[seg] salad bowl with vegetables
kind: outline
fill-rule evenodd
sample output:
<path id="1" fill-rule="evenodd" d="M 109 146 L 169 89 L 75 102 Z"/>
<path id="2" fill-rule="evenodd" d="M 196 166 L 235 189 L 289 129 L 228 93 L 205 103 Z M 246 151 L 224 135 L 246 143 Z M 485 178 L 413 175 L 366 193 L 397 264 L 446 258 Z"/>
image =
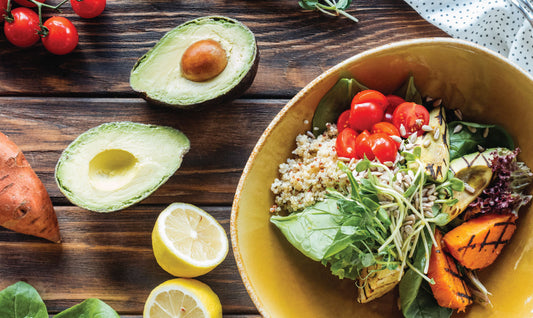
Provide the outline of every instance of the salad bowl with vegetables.
<path id="1" fill-rule="evenodd" d="M 254 149 L 238 186 L 232 211 L 231 232 L 234 253 L 242 278 L 253 301 L 264 317 L 505 317 L 527 317 L 533 309 L 529 301 L 533 292 L 529 262 L 533 261 L 529 184 L 532 180 L 533 148 L 529 139 L 533 132 L 530 122 L 533 106 L 533 79 L 503 58 L 474 44 L 454 39 L 437 38 L 403 41 L 364 52 L 340 63 L 311 82 L 284 107 L 269 126 Z"/>

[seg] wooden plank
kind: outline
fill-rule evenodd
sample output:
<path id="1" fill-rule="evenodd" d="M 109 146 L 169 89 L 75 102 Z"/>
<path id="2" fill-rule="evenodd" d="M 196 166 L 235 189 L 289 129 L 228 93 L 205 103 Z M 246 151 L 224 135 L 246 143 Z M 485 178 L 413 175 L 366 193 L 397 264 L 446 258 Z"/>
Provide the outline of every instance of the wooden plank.
<path id="1" fill-rule="evenodd" d="M 350 56 L 383 44 L 401 40 L 424 37 L 447 36 L 444 32 L 426 22 L 405 2 L 397 0 L 359 0 L 354 2 L 348 11 L 359 18 L 360 22 L 356 24 L 344 18 L 333 18 L 314 12 L 304 12 L 298 5 L 298 0 L 254 1 L 171 1 L 165 0 L 147 1 L 116 0 L 107 2 L 107 8 L 101 16 L 90 20 L 77 17 L 68 4 L 64 6 L 63 15 L 71 19 L 78 29 L 80 36 L 79 47 L 72 53 L 65 56 L 54 56 L 46 52 L 40 44 L 28 49 L 16 48 L 0 36 L 0 95 L 50 95 L 119 96 L 134 96 L 129 84 L 129 73 L 136 60 L 151 48 L 167 31 L 188 20 L 207 15 L 226 15 L 240 20 L 255 33 L 261 57 L 258 73 L 253 85 L 246 94 L 253 97 L 271 96 L 288 98 L 322 72 Z M 60 0 L 51 0 L 50 3 L 56 3 Z M 44 9 L 47 16 L 52 13 Z"/>
<path id="2" fill-rule="evenodd" d="M 191 141 L 191 149 L 185 157 L 180 169 L 168 182 L 143 202 L 147 204 L 167 204 L 176 200 L 200 204 L 219 205 L 231 205 L 234 193 L 243 168 L 256 142 L 271 120 L 284 105 L 287 100 L 238 100 L 225 106 L 209 108 L 202 111 L 177 112 L 173 109 L 153 107 L 141 99 L 115 98 L 25 98 L 5 97 L 0 99 L 0 130 L 11 138 L 21 149 L 34 169 L 45 185 L 55 204 L 67 204 L 66 200 L 57 187 L 54 176 L 54 168 L 63 150 L 80 134 L 90 128 L 105 122 L 126 120 L 171 126 L 183 131 Z"/>
<path id="3" fill-rule="evenodd" d="M 104 214 L 90 212 L 74 207 L 56 207 L 63 240 L 61 244 L 48 243 L 43 240 L 1 229 L 0 230 L 0 290 L 20 280 L 26 281 L 37 289 L 45 302 L 50 313 L 56 313 L 91 297 L 99 298 L 111 306 L 121 314 L 137 315 L 141 313 L 148 294 L 155 286 L 173 277 L 158 266 L 151 249 L 151 231 L 159 213 L 166 206 L 137 206 L 120 212 Z M 246 291 L 239 275 L 231 249 L 224 262 L 208 274 L 197 278 L 210 286 L 219 295 L 225 314 L 258 314 Z M 202 207 L 219 221 L 229 235 L 230 207 Z"/>

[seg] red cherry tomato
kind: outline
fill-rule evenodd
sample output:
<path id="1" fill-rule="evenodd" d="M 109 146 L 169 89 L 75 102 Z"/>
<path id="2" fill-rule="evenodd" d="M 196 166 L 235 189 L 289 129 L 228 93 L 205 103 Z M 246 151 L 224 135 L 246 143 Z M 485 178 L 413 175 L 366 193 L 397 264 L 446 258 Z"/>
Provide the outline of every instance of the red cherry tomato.
<path id="1" fill-rule="evenodd" d="M 349 124 L 350 110 L 346 110 L 340 115 L 337 121 L 337 128 L 339 133 L 346 128 L 349 128 L 350 126 Z"/>
<path id="2" fill-rule="evenodd" d="M 4 15 L 6 14 L 5 10 L 7 9 L 7 1 L 9 0 L 0 0 L 0 21 L 1 23 L 4 19 Z"/>
<path id="3" fill-rule="evenodd" d="M 78 43 L 78 33 L 74 25 L 67 19 L 63 17 L 54 16 L 48 19 L 44 24 L 47 31 L 42 37 L 42 41 L 45 48 L 50 52 L 57 55 L 63 55 L 69 53 L 74 50 Z"/>
<path id="4" fill-rule="evenodd" d="M 370 102 L 371 102 L 379 106 L 384 110 L 388 107 L 389 103 L 385 95 L 384 96 L 381 92 L 374 90 L 365 90 L 361 91 L 355 95 L 352 101 L 352 105 L 361 103 Z"/>
<path id="5" fill-rule="evenodd" d="M 384 133 L 390 136 L 396 136 L 400 137 L 400 134 L 398 130 L 392 123 L 386 122 L 380 122 L 373 125 L 371 131 L 372 134 L 379 133 Z"/>
<path id="6" fill-rule="evenodd" d="M 383 117 L 383 109 L 375 103 L 371 102 L 363 102 L 365 103 L 352 104 L 350 116 L 350 125 L 352 129 L 359 131 L 370 130 L 375 123 L 382 121 Z"/>
<path id="7" fill-rule="evenodd" d="M 416 132 L 420 135 L 424 133 L 421 127 L 428 124 L 429 120 L 429 113 L 427 109 L 421 105 L 411 102 L 406 102 L 399 105 L 396 109 L 393 114 L 393 123 L 398 129 L 402 137 L 407 137 Z"/>
<path id="8" fill-rule="evenodd" d="M 382 163 L 389 162 L 395 162 L 397 155 L 398 150 L 398 146 L 396 142 L 388 135 L 384 133 L 376 133 L 371 135 L 370 136 L 368 142 L 371 146 L 372 152 L 377 159 Z"/>
<path id="9" fill-rule="evenodd" d="M 37 5 L 27 0 L 15 0 L 16 3 L 23 6 L 28 7 L 36 7 Z M 43 3 L 46 1 L 44 0 L 36 0 L 36 1 Z"/>
<path id="10" fill-rule="evenodd" d="M 402 98 L 398 96 L 394 95 L 387 95 L 386 97 L 389 103 L 389 104 L 386 110 L 385 109 L 384 121 L 392 123 L 392 119 L 393 113 L 397 106 L 405 102 L 406 101 Z"/>
<path id="11" fill-rule="evenodd" d="M 39 39 L 39 35 L 38 33 L 40 29 L 39 22 L 39 17 L 37 13 L 29 8 L 21 7 L 12 10 L 11 14 L 13 18 L 13 22 L 4 21 L 4 33 L 9 42 L 19 47 L 28 47 L 34 45 Z"/>
<path id="12" fill-rule="evenodd" d="M 350 128 L 344 128 L 338 135 L 336 141 L 336 149 L 338 157 L 355 158 L 355 141 L 357 136 L 357 132 Z"/>
<path id="13" fill-rule="evenodd" d="M 375 157 L 373 152 L 372 151 L 371 145 L 369 142 L 370 133 L 366 130 L 364 131 L 358 135 L 355 141 L 355 154 L 357 159 L 365 159 L 365 155 L 369 160 L 373 160 Z"/>
<path id="14" fill-rule="evenodd" d="M 77 15 L 83 18 L 93 18 L 99 15 L 104 11 L 106 4 L 106 0 L 70 0 L 72 8 Z"/>

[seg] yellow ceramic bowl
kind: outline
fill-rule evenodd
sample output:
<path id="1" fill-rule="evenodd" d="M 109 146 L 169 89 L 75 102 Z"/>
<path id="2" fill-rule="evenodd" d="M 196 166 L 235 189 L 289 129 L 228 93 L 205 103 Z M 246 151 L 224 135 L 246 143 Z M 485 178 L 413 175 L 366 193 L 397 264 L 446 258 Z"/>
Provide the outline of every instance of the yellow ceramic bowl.
<path id="1" fill-rule="evenodd" d="M 359 305 L 355 300 L 355 287 L 353 281 L 337 279 L 322 265 L 308 259 L 293 248 L 269 221 L 269 209 L 274 202 L 269 186 L 278 174 L 278 165 L 287 159 L 295 147 L 295 136 L 310 129 L 310 122 L 319 100 L 336 82 L 341 74 L 348 72 L 367 86 L 387 93 L 398 87 L 412 71 L 416 84 L 423 96 L 441 97 L 447 106 L 460 108 L 467 119 L 479 122 L 501 124 L 512 134 L 521 150 L 521 159 L 533 168 L 533 144 L 530 140 L 533 136 L 533 78 L 502 57 L 472 43 L 446 38 L 432 38 L 405 41 L 383 46 L 357 55 L 344 61 L 322 74 L 303 89 L 281 110 L 263 134 L 253 151 L 240 180 L 233 205 L 231 223 L 231 237 L 235 256 L 242 279 L 253 301 L 263 316 L 276 318 L 297 317 L 388 317 L 402 317 L 397 308 L 397 293 L 393 292 L 371 303 Z M 533 309 L 533 211 L 525 207 L 521 212 L 518 228 L 512 240 L 495 263 L 481 273 L 482 280 L 492 293 L 493 308 L 484 308 L 479 305 L 470 306 L 465 317 L 531 317 Z"/>

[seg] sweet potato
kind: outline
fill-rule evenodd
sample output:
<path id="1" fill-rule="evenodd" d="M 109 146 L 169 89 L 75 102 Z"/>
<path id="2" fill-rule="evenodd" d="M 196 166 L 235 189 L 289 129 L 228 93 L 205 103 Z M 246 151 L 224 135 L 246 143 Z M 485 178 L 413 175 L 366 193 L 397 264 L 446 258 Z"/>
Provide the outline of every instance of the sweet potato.
<path id="1" fill-rule="evenodd" d="M 516 228 L 515 220 L 516 216 L 509 214 L 490 214 L 475 218 L 470 220 L 453 229 L 444 236 L 443 240 L 449 253 L 461 264 L 470 269 L 480 269 L 491 265 L 501 252 L 504 246 L 508 243 Z"/>
<path id="2" fill-rule="evenodd" d="M 435 238 L 438 246 L 433 245 L 430 257 L 428 273 L 428 277 L 433 279 L 435 283 L 430 285 L 434 296 L 440 306 L 455 309 L 459 311 L 464 311 L 466 307 L 473 302 L 473 298 L 469 288 L 459 272 L 453 258 L 442 249 L 442 233 L 437 229 L 435 233 Z"/>
<path id="3" fill-rule="evenodd" d="M 36 236 L 55 242 L 60 242 L 60 233 L 57 218 L 50 198 L 43 184 L 33 170 L 18 146 L 10 140 L 4 134 L 0 133 L 0 225 L 8 229 L 21 233 Z"/>

